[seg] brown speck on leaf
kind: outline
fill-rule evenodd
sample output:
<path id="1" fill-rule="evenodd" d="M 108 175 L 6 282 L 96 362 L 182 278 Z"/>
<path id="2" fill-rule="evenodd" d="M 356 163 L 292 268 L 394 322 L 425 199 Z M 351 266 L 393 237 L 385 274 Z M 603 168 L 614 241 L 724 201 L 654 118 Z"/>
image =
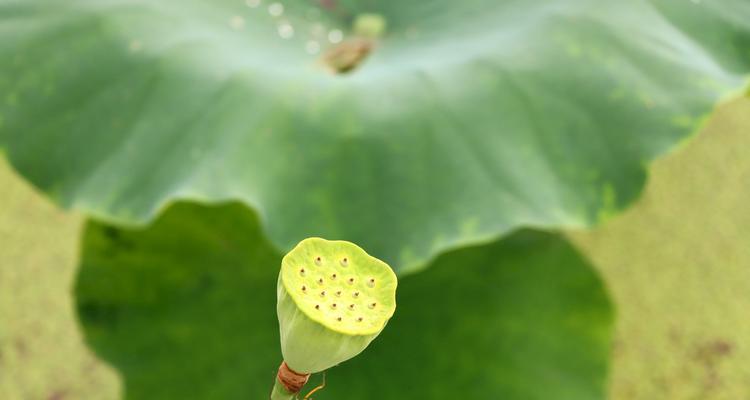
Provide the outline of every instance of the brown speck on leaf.
<path id="1" fill-rule="evenodd" d="M 697 346 L 695 356 L 697 360 L 702 362 L 705 364 L 712 364 L 720 359 L 730 355 L 733 350 L 732 344 L 724 340 L 719 339 L 707 342 Z"/>
<path id="2" fill-rule="evenodd" d="M 16 339 L 14 344 L 16 349 L 16 350 L 20 356 L 26 356 L 28 352 L 28 349 L 25 342 L 21 339 Z"/>
<path id="3" fill-rule="evenodd" d="M 320 6 L 324 8 L 329 10 L 333 10 L 336 8 L 337 4 L 336 0 L 320 0 Z"/>
<path id="4" fill-rule="evenodd" d="M 682 345 L 683 341 L 683 335 L 682 331 L 678 328 L 674 327 L 669 330 L 668 337 L 670 341 L 671 342 L 676 345 Z"/>
<path id="5" fill-rule="evenodd" d="M 715 339 L 696 346 L 694 357 L 696 361 L 703 365 L 706 374 L 703 389 L 705 395 L 721 385 L 721 379 L 719 373 L 718 365 L 721 360 L 731 355 L 733 351 L 733 345 L 728 341 L 721 339 Z"/>
<path id="6" fill-rule="evenodd" d="M 64 390 L 58 390 L 53 392 L 52 392 L 48 398 L 48 400 L 62 400 L 66 398 L 66 393 L 68 393 Z"/>

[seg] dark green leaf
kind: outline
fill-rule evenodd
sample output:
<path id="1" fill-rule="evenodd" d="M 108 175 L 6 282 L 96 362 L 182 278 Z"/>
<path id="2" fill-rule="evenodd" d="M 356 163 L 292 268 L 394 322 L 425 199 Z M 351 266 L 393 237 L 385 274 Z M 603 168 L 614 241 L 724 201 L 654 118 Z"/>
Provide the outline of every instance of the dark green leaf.
<path id="1" fill-rule="evenodd" d="M 452 252 L 438 258 L 431 270 L 400 280 L 397 312 L 385 330 L 363 354 L 329 371 L 327 388 L 319 398 L 338 399 L 537 399 L 576 400 L 603 399 L 613 312 L 600 282 L 584 259 L 557 235 L 524 231 L 494 244 Z M 124 375 L 128 399 L 266 399 L 281 359 L 275 310 L 275 286 L 281 257 L 263 239 L 253 213 L 236 204 L 212 208 L 181 204 L 171 208 L 147 230 L 122 230 L 91 222 L 86 230 L 82 265 L 76 289 L 78 307 L 88 341 L 99 354 Z"/>

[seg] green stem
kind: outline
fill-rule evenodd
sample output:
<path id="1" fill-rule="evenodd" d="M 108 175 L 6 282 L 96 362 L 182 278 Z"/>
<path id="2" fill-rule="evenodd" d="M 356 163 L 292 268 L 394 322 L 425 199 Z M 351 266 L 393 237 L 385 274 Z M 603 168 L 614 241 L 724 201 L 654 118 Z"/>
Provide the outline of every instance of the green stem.
<path id="1" fill-rule="evenodd" d="M 307 382 L 311 374 L 300 374 L 290 369 L 284 360 L 280 366 L 276 377 L 271 395 L 271 400 L 288 400 L 299 399 L 298 395 L 300 390 Z"/>
<path id="2" fill-rule="evenodd" d="M 293 400 L 297 398 L 297 393 L 289 393 L 281 382 L 276 377 L 270 400 Z"/>

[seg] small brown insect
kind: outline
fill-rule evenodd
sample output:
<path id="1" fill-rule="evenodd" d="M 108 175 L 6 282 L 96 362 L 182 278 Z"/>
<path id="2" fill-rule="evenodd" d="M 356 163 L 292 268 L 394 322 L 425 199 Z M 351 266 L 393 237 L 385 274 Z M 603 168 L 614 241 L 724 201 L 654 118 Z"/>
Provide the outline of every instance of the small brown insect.
<path id="1" fill-rule="evenodd" d="M 322 58 L 323 63 L 334 73 L 343 74 L 350 72 L 357 68 L 367 57 L 372 51 L 375 43 L 371 40 L 358 38 L 345 41 L 334 47 L 325 53 Z"/>

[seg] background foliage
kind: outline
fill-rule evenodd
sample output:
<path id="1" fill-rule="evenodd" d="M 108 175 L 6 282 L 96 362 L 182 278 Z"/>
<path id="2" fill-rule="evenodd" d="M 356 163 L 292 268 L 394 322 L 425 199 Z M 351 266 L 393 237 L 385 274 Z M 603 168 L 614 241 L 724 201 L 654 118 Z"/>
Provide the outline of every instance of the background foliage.
<path id="1" fill-rule="evenodd" d="M 750 101 L 744 100 L 723 108 L 705 130 L 684 149 L 656 163 L 645 195 L 634 208 L 596 232 L 569 234 L 573 242 L 589 257 L 605 279 L 619 311 L 609 392 L 615 400 L 665 398 L 679 400 L 695 399 L 732 400 L 750 396 L 750 355 L 747 344 L 750 328 L 745 312 L 750 306 L 748 237 L 746 228 L 750 213 L 744 202 L 750 195 L 744 183 L 750 175 L 750 162 L 742 151 L 750 145 Z M 3 167 L 0 172 L 6 195 L 0 198 L 0 239 L 4 245 L 0 263 L 0 397 L 43 399 L 89 398 L 116 399 L 121 384 L 114 371 L 92 358 L 83 346 L 72 313 L 72 280 L 75 269 L 75 249 L 81 218 L 58 211 Z"/>
<path id="2" fill-rule="evenodd" d="M 86 341 L 122 374 L 128 398 L 260 396 L 274 364 L 273 275 L 281 253 L 303 237 L 315 235 L 354 241 L 404 274 L 432 266 L 431 270 L 402 279 L 400 312 L 381 341 L 362 357 L 332 372 L 351 394 L 364 398 L 426 395 L 543 398 L 551 391 L 561 398 L 603 398 L 613 311 L 602 286 L 590 268 L 592 261 L 618 269 L 635 262 L 662 271 L 662 262 L 690 264 L 681 274 L 696 273 L 726 258 L 726 264 L 742 263 L 746 254 L 736 247 L 741 229 L 693 244 L 692 234 L 712 232 L 717 199 L 690 190 L 703 169 L 686 178 L 669 172 L 665 203 L 645 197 L 636 213 L 593 233 L 571 232 L 568 238 L 553 229 L 587 227 L 613 217 L 641 194 L 650 162 L 698 130 L 716 102 L 746 85 L 750 63 L 750 3 L 743 1 L 631 0 L 604 5 L 594 0 L 543 3 L 487 0 L 415 2 L 352 0 L 337 2 L 284 1 L 283 12 L 241 1 L 0 0 L 0 92 L 0 148 L 17 172 L 60 205 L 82 211 L 88 219 L 80 247 L 76 302 Z M 329 29 L 346 29 L 361 12 L 377 12 L 388 21 L 388 32 L 364 68 L 346 77 L 324 74 L 306 47 Z M 689 343 L 679 326 L 659 326 L 671 346 L 688 347 L 698 372 L 686 367 L 654 384 L 666 392 L 674 380 L 705 375 L 696 396 L 721 395 L 720 364 L 742 352 L 741 330 Z M 26 340 L 11 335 L 26 328 L 3 324 L 1 361 L 27 379 L 18 364 L 30 357 Z M 685 224 L 699 206 L 672 215 L 673 203 L 708 202 L 711 219 L 693 227 Z M 8 238 L 33 237 L 9 215 Z M 16 397 L 36 387 L 3 383 Z M 89 360 L 69 337 L 74 362 Z M 7 272 L 9 284 L 24 286 L 17 273 Z M 683 290 L 665 277 L 666 294 Z M 48 397 L 63 398 L 75 389 L 58 389 Z M 26 258 L 24 251 L 9 247 L 8 257 Z M 40 269 L 50 255 L 27 261 Z M 63 234 L 78 233 L 76 218 Z M 335 396 L 343 387 L 332 383 L 328 392 Z M 53 232 L 48 220 L 38 237 Z M 8 321 L 20 315 L 13 304 Z M 689 254 L 673 246 L 690 245 Z M 14 294 L 6 303 L 23 301 Z"/>
<path id="3" fill-rule="evenodd" d="M 480 398 L 489 395 L 512 399 L 547 399 L 550 392 L 560 399 L 581 400 L 602 398 L 609 351 L 612 314 L 604 289 L 590 267 L 560 236 L 526 231 L 489 245 L 461 249 L 439 257 L 428 271 L 399 280 L 398 311 L 379 338 L 360 357 L 330 371 L 326 395 L 332 398 L 383 399 L 410 398 Z M 265 242 L 254 215 L 237 203 L 213 208 L 180 203 L 172 207 L 146 230 L 123 230 L 100 224 L 89 224 L 84 237 L 84 250 L 76 295 L 84 328 L 93 347 L 125 375 L 129 399 L 197 398 L 203 399 L 260 398 L 267 396 L 279 355 L 278 325 L 275 310 L 275 284 L 282 255 Z"/>

